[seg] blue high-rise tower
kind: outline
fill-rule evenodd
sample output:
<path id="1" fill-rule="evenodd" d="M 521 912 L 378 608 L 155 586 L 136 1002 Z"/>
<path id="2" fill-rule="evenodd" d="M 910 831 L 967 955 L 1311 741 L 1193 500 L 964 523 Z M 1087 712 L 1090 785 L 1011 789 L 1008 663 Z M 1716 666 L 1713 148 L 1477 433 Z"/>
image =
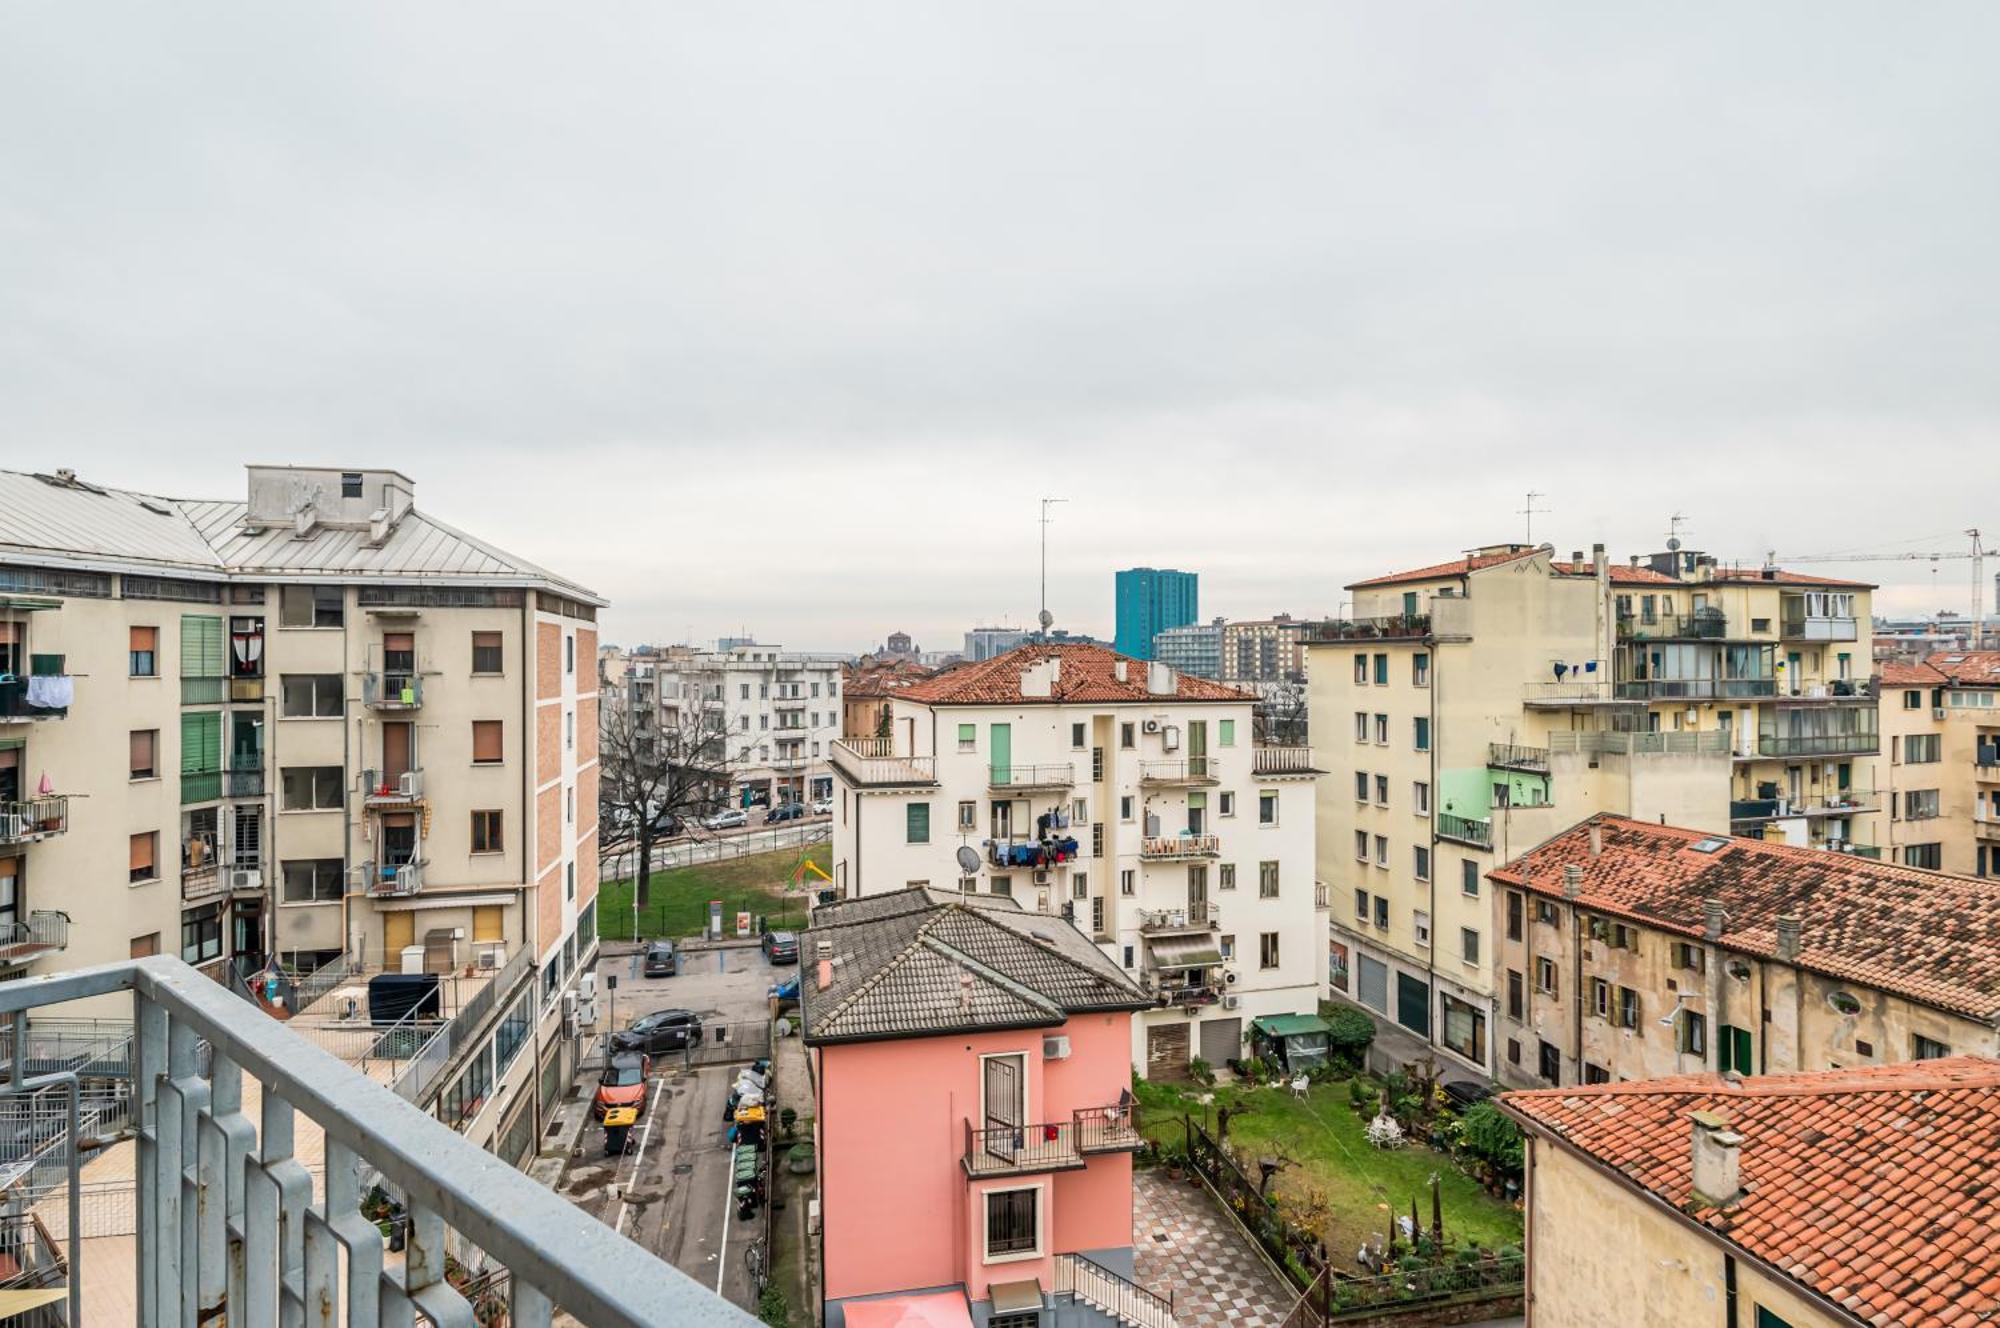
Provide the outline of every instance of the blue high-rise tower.
<path id="1" fill-rule="evenodd" d="M 1198 574 L 1170 569 L 1135 568 L 1118 571 L 1115 576 L 1115 647 L 1119 653 L 1146 660 L 1153 659 L 1153 637 L 1165 629 L 1193 624 L 1199 617 Z"/>

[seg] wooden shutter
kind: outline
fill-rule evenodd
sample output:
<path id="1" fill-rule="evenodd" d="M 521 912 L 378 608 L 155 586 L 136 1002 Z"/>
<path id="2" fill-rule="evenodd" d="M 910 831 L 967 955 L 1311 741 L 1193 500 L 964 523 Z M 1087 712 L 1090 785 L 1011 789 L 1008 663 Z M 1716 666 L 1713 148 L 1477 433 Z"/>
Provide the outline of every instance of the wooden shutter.
<path id="1" fill-rule="evenodd" d="M 214 772 L 221 769 L 221 717 L 219 713 L 183 714 L 181 728 L 182 758 L 181 769 L 182 774 Z"/>
<path id="2" fill-rule="evenodd" d="M 153 932 L 144 936 L 132 938 L 130 942 L 130 957 L 134 959 L 159 955 L 160 932 Z"/>
<path id="3" fill-rule="evenodd" d="M 502 721 L 473 721 L 473 761 L 478 762 L 496 762 L 502 760 Z"/>
<path id="4" fill-rule="evenodd" d="M 155 868 L 155 849 L 156 835 L 152 832 L 131 835 L 130 839 L 129 854 L 129 867 L 134 872 L 143 871 L 150 875 Z"/>
<path id="5" fill-rule="evenodd" d="M 156 730 L 139 730 L 130 732 L 130 768 L 132 772 L 147 771 L 157 773 L 155 744 Z"/>
<path id="6" fill-rule="evenodd" d="M 130 638 L 129 649 L 133 652 L 155 652 L 157 644 L 157 627 L 145 626 L 132 626 L 130 630 Z"/>
<path id="7" fill-rule="evenodd" d="M 183 615 L 181 622 L 181 671 L 183 677 L 218 678 L 224 676 L 224 645 L 223 620 L 220 616 L 197 615 Z"/>

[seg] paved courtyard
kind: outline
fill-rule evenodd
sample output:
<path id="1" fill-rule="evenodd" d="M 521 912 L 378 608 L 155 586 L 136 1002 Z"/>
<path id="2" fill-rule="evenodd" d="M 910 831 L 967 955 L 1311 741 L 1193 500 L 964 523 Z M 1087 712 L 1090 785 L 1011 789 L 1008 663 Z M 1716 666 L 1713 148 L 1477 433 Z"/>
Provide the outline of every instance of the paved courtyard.
<path id="1" fill-rule="evenodd" d="M 1175 1318 L 1182 1328 L 1279 1328 L 1297 1298 L 1287 1285 L 1274 1275 L 1244 1234 L 1230 1222 L 1206 1191 L 1187 1181 L 1171 1181 L 1162 1169 L 1150 1168 L 1134 1172 L 1134 1236 L 1136 1281 L 1159 1294 L 1172 1293 Z"/>

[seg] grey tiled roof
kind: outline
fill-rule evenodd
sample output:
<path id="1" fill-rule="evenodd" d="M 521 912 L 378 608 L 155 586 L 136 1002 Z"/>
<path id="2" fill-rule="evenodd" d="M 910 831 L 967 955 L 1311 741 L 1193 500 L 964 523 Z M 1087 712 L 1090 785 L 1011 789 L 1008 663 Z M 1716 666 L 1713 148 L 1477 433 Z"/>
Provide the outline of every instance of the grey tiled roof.
<path id="1" fill-rule="evenodd" d="M 965 895 L 919 887 L 820 907 L 803 941 L 801 990 L 804 1036 L 808 1043 L 870 1040 L 987 1029 L 1060 1025 L 1071 1013 L 1149 1008 L 1153 1003 L 1112 960 L 1064 919 L 1024 912 L 1006 897 Z M 821 941 L 830 943 L 830 983 L 821 991 L 818 974 Z"/>

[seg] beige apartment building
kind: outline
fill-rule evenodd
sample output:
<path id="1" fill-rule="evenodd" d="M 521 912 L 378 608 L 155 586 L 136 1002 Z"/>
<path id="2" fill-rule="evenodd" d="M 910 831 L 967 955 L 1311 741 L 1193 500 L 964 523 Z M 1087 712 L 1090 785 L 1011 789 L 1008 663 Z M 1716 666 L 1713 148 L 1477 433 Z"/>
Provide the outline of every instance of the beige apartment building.
<path id="1" fill-rule="evenodd" d="M 1582 818 L 1603 811 L 1796 843 L 1872 846 L 1876 736 L 1874 685 L 1866 675 L 1866 588 L 1797 577 L 1771 568 L 1743 574 L 1683 551 L 1614 564 L 1600 548 L 1559 561 L 1550 546 L 1494 545 L 1449 562 L 1353 584 L 1353 618 L 1307 628 L 1310 727 L 1330 777 L 1320 783 L 1319 872 L 1335 894 L 1330 963 L 1334 991 L 1421 1036 L 1468 1068 L 1495 1072 L 1492 1026 L 1499 991 L 1492 962 L 1491 903 L 1480 881 L 1492 867 Z"/>
<path id="2" fill-rule="evenodd" d="M 1884 1328 L 1989 1322 L 2000 1315 L 2000 1284 L 1992 1277 L 1992 1235 L 2000 1216 L 1989 1177 L 2000 1161 L 1993 1125 L 2000 1061 L 1956 1056 L 1948 1060 L 1762 1078 L 1705 1074 L 1638 1083 L 1503 1094 L 1499 1101 L 1526 1131 L 1526 1321 L 1530 1328 L 1591 1328 L 1609 1322 L 1652 1328 L 1707 1324 L 1752 1328 Z"/>
<path id="3" fill-rule="evenodd" d="M 487 976 L 523 988 L 540 974 L 547 1016 L 595 948 L 597 765 L 596 596 L 418 511 L 412 481 L 394 471 L 249 466 L 246 500 L 190 502 L 112 489 L 72 476 L 0 472 L 0 921 L 9 973 L 42 973 L 163 951 L 236 986 L 273 959 L 296 975 L 343 963 L 359 985 L 373 972 Z M 496 1062 L 468 1053 L 454 1122 L 469 1126 L 492 1099 Z"/>
<path id="4" fill-rule="evenodd" d="M 1892 861 L 1967 875 L 2000 876 L 2000 652 L 1936 652 L 1919 662 L 1882 661 L 1881 717 L 1885 747 L 1883 804 L 1886 810 L 1887 848 Z"/>
<path id="5" fill-rule="evenodd" d="M 729 807 L 777 806 L 783 803 L 817 801 L 832 797 L 833 779 L 828 763 L 832 744 L 842 731 L 841 689 L 842 658 L 785 650 L 776 645 L 745 640 L 723 640 L 714 651 L 675 645 L 661 648 L 652 656 L 651 671 L 660 724 L 715 740 L 730 774 L 726 800 Z"/>
<path id="6" fill-rule="evenodd" d="M 1496 966 L 1503 988 L 1498 1078 L 1512 1085 L 1600 1083 L 1718 1070 L 1758 1074 L 1830 1069 L 1966 1054 L 2000 1055 L 2000 882 L 1945 875 L 1844 853 L 1803 848 L 1605 815 L 1571 828 L 1492 873 Z"/>

